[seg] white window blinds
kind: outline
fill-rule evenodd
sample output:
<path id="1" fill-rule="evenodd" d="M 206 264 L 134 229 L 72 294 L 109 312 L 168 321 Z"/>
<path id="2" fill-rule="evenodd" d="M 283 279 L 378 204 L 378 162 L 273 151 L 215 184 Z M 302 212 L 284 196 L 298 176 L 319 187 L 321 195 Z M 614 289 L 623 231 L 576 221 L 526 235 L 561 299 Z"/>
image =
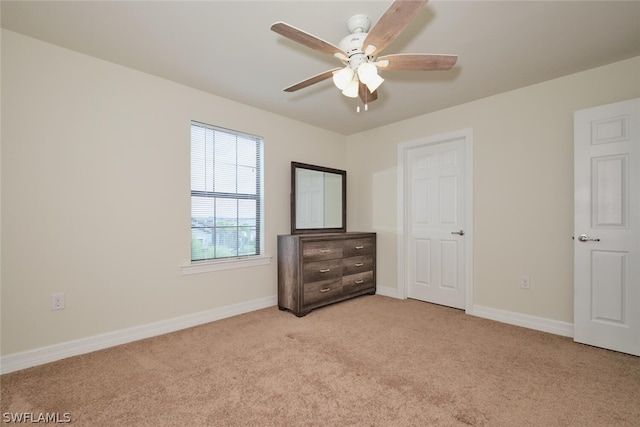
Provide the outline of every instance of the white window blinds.
<path id="1" fill-rule="evenodd" d="M 196 261 L 255 255 L 259 255 L 261 250 L 262 204 L 262 138 L 232 131 L 192 121 L 191 126 L 191 260 Z"/>

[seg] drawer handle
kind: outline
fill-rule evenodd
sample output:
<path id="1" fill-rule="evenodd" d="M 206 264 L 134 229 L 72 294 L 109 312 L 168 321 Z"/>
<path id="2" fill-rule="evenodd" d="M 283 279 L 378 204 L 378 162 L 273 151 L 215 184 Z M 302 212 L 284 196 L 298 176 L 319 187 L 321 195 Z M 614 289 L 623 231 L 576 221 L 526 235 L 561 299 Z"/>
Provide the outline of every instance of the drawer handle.
<path id="1" fill-rule="evenodd" d="M 325 273 L 330 271 L 330 269 L 320 269 L 319 272 L 321 273 Z"/>
<path id="2" fill-rule="evenodd" d="M 363 280 L 355 280 L 355 282 L 353 283 L 357 284 L 361 284 L 365 281 Z"/>
<path id="3" fill-rule="evenodd" d="M 355 265 L 356 267 L 360 267 L 364 265 L 363 263 L 356 263 Z"/>
<path id="4" fill-rule="evenodd" d="M 331 290 L 331 288 L 322 288 L 324 289 L 320 289 L 321 294 L 322 293 L 325 293 Z"/>
<path id="5" fill-rule="evenodd" d="M 318 252 L 323 253 L 327 253 L 331 252 L 331 249 L 322 249 Z"/>
<path id="6" fill-rule="evenodd" d="M 365 247 L 362 245 L 360 246 L 356 246 L 355 249 L 358 250 L 362 249 Z"/>

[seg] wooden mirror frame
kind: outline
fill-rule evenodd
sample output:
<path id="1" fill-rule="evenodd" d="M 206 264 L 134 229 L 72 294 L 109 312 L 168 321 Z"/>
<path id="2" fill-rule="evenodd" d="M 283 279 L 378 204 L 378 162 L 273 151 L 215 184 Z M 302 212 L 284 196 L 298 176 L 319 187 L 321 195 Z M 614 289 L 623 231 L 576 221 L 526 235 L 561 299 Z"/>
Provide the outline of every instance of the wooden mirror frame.
<path id="1" fill-rule="evenodd" d="M 346 171 L 342 170 L 296 162 L 291 162 L 291 234 L 331 233 L 342 233 L 346 232 Z M 297 186 L 296 178 L 298 169 L 302 169 L 316 171 L 331 174 L 339 175 L 342 179 L 341 192 L 341 201 L 342 205 L 341 220 L 341 227 L 302 228 L 297 227 Z"/>

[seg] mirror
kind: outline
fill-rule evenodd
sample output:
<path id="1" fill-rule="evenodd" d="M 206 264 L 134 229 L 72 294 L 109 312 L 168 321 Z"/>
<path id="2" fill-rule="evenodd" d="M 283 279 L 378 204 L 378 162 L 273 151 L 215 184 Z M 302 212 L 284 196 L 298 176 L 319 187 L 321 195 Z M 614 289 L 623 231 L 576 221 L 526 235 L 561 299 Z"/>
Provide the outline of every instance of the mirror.
<path id="1" fill-rule="evenodd" d="M 291 162 L 291 234 L 312 233 L 346 232 L 346 171 L 301 163 Z"/>

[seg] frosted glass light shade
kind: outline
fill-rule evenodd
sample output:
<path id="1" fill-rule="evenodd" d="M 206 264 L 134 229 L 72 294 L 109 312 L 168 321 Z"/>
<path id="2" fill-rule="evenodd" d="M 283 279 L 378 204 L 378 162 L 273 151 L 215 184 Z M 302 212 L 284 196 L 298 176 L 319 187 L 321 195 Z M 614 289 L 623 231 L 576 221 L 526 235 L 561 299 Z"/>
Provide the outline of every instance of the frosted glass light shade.
<path id="1" fill-rule="evenodd" d="M 358 96 L 359 88 L 359 83 L 357 79 L 353 79 L 342 92 L 342 94 L 348 97 L 355 98 Z"/>
<path id="2" fill-rule="evenodd" d="M 358 68 L 358 77 L 361 82 L 365 84 L 369 83 L 369 82 L 374 80 L 377 76 L 377 67 L 372 63 L 362 63 Z"/>
<path id="3" fill-rule="evenodd" d="M 368 81 L 370 82 L 365 83 L 370 92 L 372 93 L 384 82 L 383 78 L 376 74 L 373 78 Z"/>
<path id="4" fill-rule="evenodd" d="M 344 68 L 333 73 L 333 81 L 336 87 L 341 90 L 344 90 L 353 79 L 354 75 L 354 71 L 348 66 Z"/>

